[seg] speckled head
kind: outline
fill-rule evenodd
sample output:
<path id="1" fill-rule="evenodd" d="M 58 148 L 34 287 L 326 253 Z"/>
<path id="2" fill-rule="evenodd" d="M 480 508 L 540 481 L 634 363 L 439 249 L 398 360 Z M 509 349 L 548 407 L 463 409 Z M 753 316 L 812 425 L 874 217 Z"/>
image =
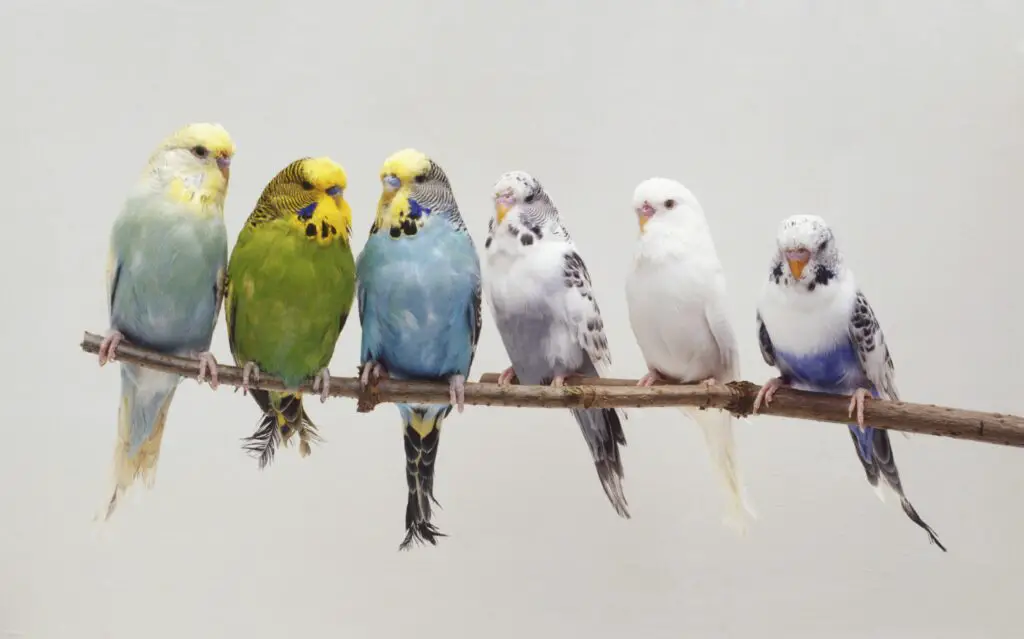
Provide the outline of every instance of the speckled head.
<path id="1" fill-rule="evenodd" d="M 788 216 L 780 225 L 777 236 L 777 242 L 780 261 L 786 264 L 794 281 L 798 282 L 816 272 L 817 268 L 808 268 L 808 266 L 832 269 L 838 264 L 840 257 L 835 244 L 833 233 L 823 218 L 815 215 L 801 215 Z"/>
<path id="2" fill-rule="evenodd" d="M 493 189 L 493 197 L 495 209 L 495 220 L 498 225 L 502 224 L 509 211 L 519 204 L 532 204 L 540 200 L 549 199 L 540 182 L 535 177 L 524 171 L 516 170 L 503 173 L 495 183 Z"/>
<path id="3" fill-rule="evenodd" d="M 385 160 L 380 171 L 382 190 L 378 204 L 377 215 L 370 234 L 386 228 L 391 237 L 415 236 L 433 214 L 441 214 L 454 218 L 459 216 L 450 184 L 444 170 L 423 152 L 407 147 L 394 153 Z"/>
<path id="4" fill-rule="evenodd" d="M 290 222 L 295 231 L 313 241 L 326 246 L 340 238 L 348 242 L 351 230 L 351 208 L 343 197 L 347 184 L 347 174 L 341 166 L 327 157 L 307 158 L 294 161 L 278 173 L 265 188 L 249 224 L 257 225 L 268 219 L 284 218 Z"/>

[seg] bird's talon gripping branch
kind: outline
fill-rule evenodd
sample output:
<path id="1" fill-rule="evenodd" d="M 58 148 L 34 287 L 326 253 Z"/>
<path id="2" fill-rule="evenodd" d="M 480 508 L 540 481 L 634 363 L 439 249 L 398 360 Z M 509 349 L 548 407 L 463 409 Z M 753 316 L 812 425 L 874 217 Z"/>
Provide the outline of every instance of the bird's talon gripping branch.
<path id="1" fill-rule="evenodd" d="M 514 368 L 510 366 L 503 371 L 499 376 L 497 382 L 498 386 L 507 386 L 512 384 L 517 378 Z"/>
<path id="2" fill-rule="evenodd" d="M 197 382 L 201 384 L 207 381 L 207 375 L 209 375 L 209 384 L 212 389 L 216 390 L 219 385 L 217 363 L 213 354 L 207 350 L 194 355 L 199 360 Z"/>
<path id="3" fill-rule="evenodd" d="M 249 390 L 250 378 L 256 383 L 259 384 L 260 371 L 258 367 L 255 363 L 250 361 L 244 365 L 242 375 L 242 383 L 243 395 L 247 394 Z"/>
<path id="4" fill-rule="evenodd" d="M 313 388 L 314 392 L 319 392 L 321 403 L 325 403 L 329 396 L 330 378 L 329 368 L 325 367 L 313 378 Z"/>
<path id="5" fill-rule="evenodd" d="M 564 386 L 565 376 L 560 375 L 553 377 L 550 386 L 556 388 L 560 388 Z"/>
<path id="6" fill-rule="evenodd" d="M 372 361 L 365 362 L 360 378 L 360 383 L 364 390 L 372 384 L 374 385 L 382 379 L 387 379 L 388 375 L 387 371 L 383 365 L 376 361 Z"/>
<path id="7" fill-rule="evenodd" d="M 756 414 L 759 410 L 762 404 L 768 407 L 771 403 L 777 390 L 786 384 L 781 377 L 776 377 L 769 380 L 760 389 L 755 399 L 752 409 L 752 413 Z"/>
<path id="8" fill-rule="evenodd" d="M 852 395 L 848 411 L 848 416 L 852 418 L 856 410 L 857 423 L 862 432 L 865 427 L 864 422 L 864 407 L 865 399 L 869 396 L 869 392 L 863 388 L 858 388 Z"/>
<path id="9" fill-rule="evenodd" d="M 111 361 L 115 361 L 116 350 L 121 341 L 123 340 L 124 336 L 121 332 L 111 329 L 101 342 L 98 352 L 99 365 L 102 366 Z"/>
<path id="10" fill-rule="evenodd" d="M 641 378 L 636 385 L 639 387 L 649 388 L 659 381 L 668 381 L 668 379 L 659 372 L 655 370 L 651 370 Z"/>
<path id="11" fill-rule="evenodd" d="M 454 375 L 449 378 L 449 384 L 450 400 L 452 404 L 456 405 L 458 412 L 461 413 L 464 411 L 465 399 L 465 377 L 462 375 Z"/>
<path id="12" fill-rule="evenodd" d="M 702 382 L 702 384 L 705 388 L 709 389 L 713 386 L 718 385 L 718 380 L 713 377 L 709 377 Z"/>

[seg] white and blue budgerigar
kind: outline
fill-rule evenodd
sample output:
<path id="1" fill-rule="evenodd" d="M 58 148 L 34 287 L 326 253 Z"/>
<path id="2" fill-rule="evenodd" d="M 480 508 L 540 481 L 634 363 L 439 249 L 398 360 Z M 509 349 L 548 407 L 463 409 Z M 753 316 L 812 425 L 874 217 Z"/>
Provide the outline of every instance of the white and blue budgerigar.
<path id="1" fill-rule="evenodd" d="M 521 170 L 502 174 L 494 186 L 495 215 L 491 218 L 485 248 L 487 271 L 484 284 L 500 335 L 512 365 L 499 377 L 499 384 L 506 384 L 515 379 L 524 384 L 548 384 L 561 387 L 566 377 L 573 375 L 595 377 L 607 372 L 611 360 L 603 323 L 588 271 L 552 201 L 537 179 Z M 609 408 L 570 409 L 589 447 L 602 488 L 616 513 L 625 519 L 630 517 L 622 486 L 623 471 L 619 447 L 625 444 L 621 411 Z"/>
<path id="2" fill-rule="evenodd" d="M 125 342 L 167 354 L 198 357 L 200 382 L 209 373 L 212 387 L 217 383 L 216 361 L 209 349 L 222 304 L 227 247 L 223 210 L 229 179 L 229 167 L 236 148 L 226 130 L 218 124 L 196 123 L 182 128 L 165 139 L 151 156 L 145 169 L 130 193 L 112 228 L 107 275 L 107 293 L 110 329 L 99 349 L 99 365 L 115 359 L 119 343 Z M 182 376 L 121 363 L 121 393 L 114 464 L 114 487 L 104 515 L 108 519 L 116 508 L 121 495 L 140 477 L 147 487 L 152 486 L 169 408 Z"/>
<path id="3" fill-rule="evenodd" d="M 442 423 L 455 404 L 462 412 L 466 378 L 469 374 L 481 328 L 481 281 L 479 257 L 462 219 L 449 180 L 440 166 L 420 151 L 407 148 L 388 157 L 380 172 L 383 189 L 369 239 L 357 261 L 357 300 L 362 331 L 361 352 L 361 381 L 364 391 L 384 377 L 406 380 L 446 381 L 450 388 L 450 404 L 396 404 L 403 420 L 408 492 L 405 538 L 399 547 L 406 550 L 413 541 L 435 543 L 443 534 L 431 523 L 435 466 Z"/>
<path id="4" fill-rule="evenodd" d="M 776 254 L 758 304 L 757 324 L 760 349 L 766 363 L 779 369 L 781 374 L 764 384 L 755 400 L 754 411 L 770 403 L 776 390 L 784 385 L 811 391 L 851 396 L 850 415 L 858 421 L 848 428 L 868 481 L 875 487 L 880 498 L 885 499 L 879 479 L 896 493 L 907 516 L 927 532 L 932 542 L 945 551 L 934 530 L 922 520 L 905 494 L 894 458 L 888 431 L 864 424 L 864 402 L 867 397 L 898 400 L 893 361 L 876 317 L 864 294 L 858 288 L 852 271 L 845 265 L 832 231 L 822 218 L 814 215 L 794 215 L 783 221 L 778 232 Z"/>

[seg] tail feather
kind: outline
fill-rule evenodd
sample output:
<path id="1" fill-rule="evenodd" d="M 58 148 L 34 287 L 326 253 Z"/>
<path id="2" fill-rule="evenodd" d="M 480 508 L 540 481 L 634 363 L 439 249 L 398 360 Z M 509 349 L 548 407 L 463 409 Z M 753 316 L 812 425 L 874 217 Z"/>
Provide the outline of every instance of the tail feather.
<path id="1" fill-rule="evenodd" d="M 288 446 L 293 436 L 298 433 L 300 441 L 300 456 L 305 457 L 311 453 L 311 442 L 318 442 L 322 441 L 317 428 L 304 409 L 301 393 L 281 393 L 257 389 L 250 391 L 263 414 L 255 432 L 250 436 L 243 439 L 243 449 L 258 460 L 259 468 L 262 469 L 272 462 L 278 445 Z"/>
<path id="2" fill-rule="evenodd" d="M 867 479 L 870 484 L 876 488 L 876 492 L 883 500 L 879 477 L 883 479 L 885 484 L 898 496 L 903 510 L 909 519 L 926 531 L 931 542 L 937 545 L 943 551 L 947 550 L 931 527 L 919 516 L 912 504 L 905 495 L 887 430 L 868 427 L 862 430 L 856 425 L 850 425 L 849 430 Z"/>
<path id="3" fill-rule="evenodd" d="M 622 485 L 622 480 L 624 476 L 619 447 L 627 445 L 619 412 L 614 409 L 570 409 L 578 423 L 591 451 L 595 464 L 595 468 L 603 489 L 610 503 L 619 516 L 627 519 L 631 518 L 628 508 L 628 504 Z"/>
<path id="4" fill-rule="evenodd" d="M 146 369 L 130 364 L 121 364 L 121 395 L 118 416 L 118 434 L 115 446 L 113 465 L 113 486 L 103 519 L 108 520 L 116 509 L 121 498 L 136 480 L 141 479 L 147 490 L 153 487 L 167 415 L 180 378 L 176 375 Z"/>
<path id="5" fill-rule="evenodd" d="M 450 406 L 416 405 L 398 405 L 403 419 L 404 442 L 406 461 L 406 474 L 408 497 L 405 518 L 406 535 L 398 549 L 407 551 L 413 542 L 436 545 L 437 538 L 447 536 L 431 523 L 432 511 L 431 504 L 441 507 L 433 495 L 435 465 L 443 420 L 450 410 Z"/>
<path id="6" fill-rule="evenodd" d="M 746 534 L 751 523 L 757 516 L 749 501 L 736 460 L 733 426 L 733 418 L 728 412 L 712 409 L 702 410 L 690 407 L 681 409 L 701 428 L 715 472 L 725 490 L 728 501 L 728 510 L 723 522 L 742 536 Z"/>

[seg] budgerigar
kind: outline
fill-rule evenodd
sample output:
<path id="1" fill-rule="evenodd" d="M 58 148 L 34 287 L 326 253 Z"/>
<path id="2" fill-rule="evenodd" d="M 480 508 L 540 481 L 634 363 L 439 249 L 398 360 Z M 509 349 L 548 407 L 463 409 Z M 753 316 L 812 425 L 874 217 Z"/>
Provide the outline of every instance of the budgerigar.
<path id="1" fill-rule="evenodd" d="M 455 403 L 463 411 L 465 379 L 469 374 L 481 328 L 480 266 L 475 247 L 461 217 L 449 180 L 440 166 L 420 151 L 406 148 L 388 157 L 380 171 L 383 188 L 369 238 L 357 261 L 359 314 L 362 328 L 361 381 L 365 392 L 385 377 L 409 380 L 445 380 L 450 386 L 450 404 L 397 404 L 403 423 L 408 494 L 405 523 L 407 533 L 399 548 L 408 549 L 413 541 L 434 544 L 444 535 L 431 523 L 434 475 L 442 423 Z"/>
<path id="2" fill-rule="evenodd" d="M 327 157 L 298 159 L 284 168 L 268 183 L 242 230 L 229 260 L 226 315 L 230 347 L 236 363 L 243 367 L 243 388 L 249 392 L 249 382 L 264 372 L 281 377 L 291 389 L 312 378 L 323 402 L 328 397 L 330 377 L 328 366 L 353 303 L 355 286 L 355 264 L 350 246 L 351 210 L 343 195 L 348 182 L 344 169 Z M 318 439 L 316 428 L 305 411 L 301 391 L 281 392 L 252 389 L 251 394 L 263 413 L 257 432 L 246 440 L 246 449 L 258 457 L 261 469 L 271 461 L 279 441 L 285 446 L 297 432 L 303 458 L 311 452 L 310 443 Z"/>
<path id="3" fill-rule="evenodd" d="M 229 166 L 236 149 L 227 131 L 218 124 L 196 123 L 176 131 L 158 146 L 132 190 L 113 226 L 107 270 L 107 289 L 110 329 L 98 350 L 100 366 L 115 359 L 118 345 L 123 341 L 163 353 L 197 357 L 200 383 L 209 372 L 211 387 L 217 384 L 216 360 L 208 351 L 222 304 L 227 245 L 223 209 L 229 181 Z M 167 414 L 181 377 L 127 363 L 121 363 L 121 394 L 114 464 L 114 487 L 104 516 L 108 519 L 117 507 L 119 497 L 140 477 L 148 488 L 153 485 Z"/>
<path id="4" fill-rule="evenodd" d="M 850 416 L 856 415 L 857 424 L 848 428 L 868 480 L 883 500 L 879 477 L 896 493 L 907 516 L 927 532 L 932 541 L 945 551 L 935 532 L 922 520 L 904 493 L 887 430 L 865 426 L 863 410 L 866 396 L 898 401 L 893 361 L 877 319 L 866 297 L 858 288 L 852 271 L 845 265 L 832 231 L 822 218 L 812 215 L 794 215 L 783 221 L 778 231 L 776 252 L 758 304 L 757 325 L 760 349 L 766 363 L 779 369 L 781 375 L 770 380 L 761 388 L 754 405 L 754 412 L 770 403 L 775 392 L 781 386 L 834 394 L 851 395 Z"/>
<path id="5" fill-rule="evenodd" d="M 487 267 L 485 286 L 496 323 L 512 365 L 499 377 L 499 384 L 507 384 L 516 378 L 520 383 L 562 386 L 566 377 L 573 375 L 595 377 L 607 372 L 611 359 L 600 311 L 592 287 L 589 273 L 554 204 L 537 179 L 523 171 L 511 171 L 500 176 L 493 188 L 495 215 L 491 218 L 485 248 Z M 601 485 L 616 513 L 625 519 L 630 517 L 622 485 L 623 471 L 619 447 L 626 444 L 620 410 L 596 409 L 571 409 L 589 447 Z"/>
<path id="6" fill-rule="evenodd" d="M 680 183 L 666 178 L 651 178 L 639 184 L 634 191 L 633 207 L 639 223 L 640 235 L 633 263 L 625 284 L 631 326 L 649 370 L 638 385 L 650 386 L 657 380 L 710 384 L 731 382 L 739 378 L 739 357 L 734 333 L 725 310 L 725 278 L 702 207 L 692 193 Z M 742 534 L 755 515 L 747 503 L 734 451 L 733 418 L 728 412 L 714 409 L 702 410 L 684 406 L 683 411 L 701 427 L 714 465 L 727 492 L 730 506 L 726 522 Z"/>

